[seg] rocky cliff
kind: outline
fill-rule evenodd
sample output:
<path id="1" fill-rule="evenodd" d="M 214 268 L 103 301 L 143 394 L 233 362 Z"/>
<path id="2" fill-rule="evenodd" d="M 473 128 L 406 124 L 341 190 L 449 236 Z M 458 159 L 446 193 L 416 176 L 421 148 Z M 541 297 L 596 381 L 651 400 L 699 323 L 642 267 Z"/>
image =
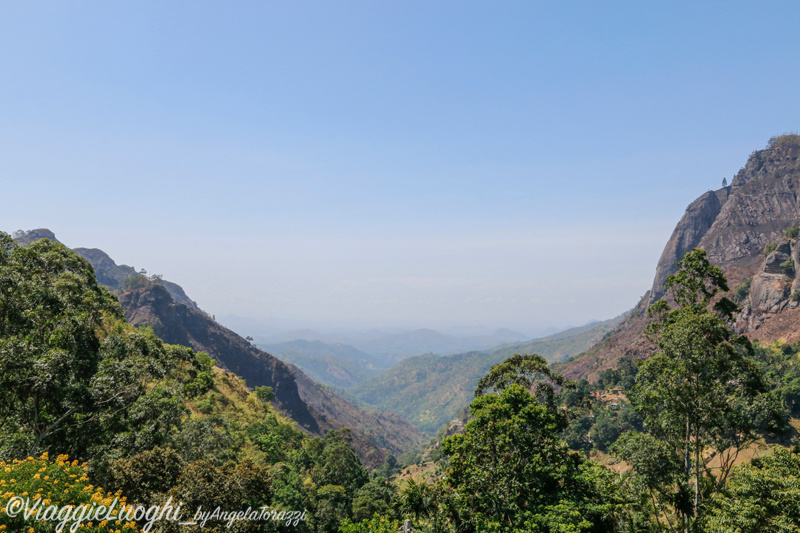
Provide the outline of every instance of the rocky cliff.
<path id="1" fill-rule="evenodd" d="M 770 341 L 780 338 L 792 341 L 800 337 L 800 310 L 796 298 L 800 299 L 800 284 L 795 276 L 795 265 L 800 264 L 800 247 L 786 231 L 800 224 L 800 136 L 793 134 L 771 139 L 766 149 L 753 152 L 728 187 L 705 193 L 690 204 L 667 243 L 658 263 L 653 286 L 637 305 L 629 316 L 614 332 L 591 349 L 586 355 L 571 362 L 562 369 L 570 377 L 593 377 L 601 370 L 615 365 L 621 356 L 642 357 L 650 353 L 652 346 L 640 336 L 648 321 L 646 308 L 664 295 L 663 285 L 666 277 L 676 271 L 676 262 L 688 251 L 695 247 L 705 249 L 711 262 L 723 269 L 733 290 L 737 292 L 742 311 L 737 324 L 738 329 L 752 338 Z"/>
<path id="2" fill-rule="evenodd" d="M 319 426 L 305 402 L 301 399 L 293 376 L 289 368 L 281 361 L 259 350 L 244 339 L 217 323 L 205 314 L 175 301 L 164 287 L 156 283 L 152 283 L 145 287 L 121 293 L 118 297 L 125 311 L 126 319 L 133 325 L 151 327 L 156 335 L 166 343 L 187 346 L 196 351 L 206 352 L 216 360 L 219 366 L 242 377 L 251 388 L 258 386 L 269 386 L 273 388 L 277 405 L 310 433 L 319 433 Z"/>

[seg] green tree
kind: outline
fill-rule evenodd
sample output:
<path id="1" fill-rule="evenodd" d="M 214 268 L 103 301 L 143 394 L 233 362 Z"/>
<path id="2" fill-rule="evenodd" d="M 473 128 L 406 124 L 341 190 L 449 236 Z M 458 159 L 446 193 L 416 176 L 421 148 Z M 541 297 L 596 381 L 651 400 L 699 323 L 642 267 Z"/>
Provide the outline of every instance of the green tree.
<path id="1" fill-rule="evenodd" d="M 770 455 L 753 460 L 751 464 L 745 464 L 737 467 L 731 476 L 726 492 L 715 494 L 709 503 L 709 510 L 704 521 L 705 530 L 709 533 L 796 533 L 800 528 L 800 455 L 797 450 L 792 452 L 776 447 Z"/>
<path id="2" fill-rule="evenodd" d="M 376 514 L 381 515 L 387 515 L 391 513 L 392 505 L 395 499 L 396 491 L 393 485 L 389 481 L 379 476 L 372 479 L 356 491 L 353 498 L 352 513 L 354 520 L 366 520 Z"/>
<path id="3" fill-rule="evenodd" d="M 97 333 L 105 313 L 120 315 L 119 307 L 108 293 L 98 285 L 88 262 L 74 254 L 61 245 L 45 239 L 24 247 L 18 247 L 9 235 L 0 232 L 0 457 L 37 455 L 55 438 L 75 441 L 75 425 L 81 417 L 91 412 L 93 404 L 92 381 L 100 362 L 101 341 Z"/>
<path id="4" fill-rule="evenodd" d="M 514 368 L 522 374 L 533 368 L 557 382 L 564 379 L 550 371 L 540 372 L 538 357 L 515 356 L 512 360 L 496 365 L 478 388 L 479 395 L 470 405 L 471 418 L 462 434 L 456 434 L 444 440 L 442 449 L 449 460 L 443 483 L 445 497 L 442 512 L 457 531 L 482 531 L 613 531 L 612 503 L 608 502 L 599 487 L 613 485 L 605 475 L 610 473 L 583 461 L 580 455 L 571 453 L 565 443 L 558 438 L 567 418 L 554 412 L 550 404 L 551 393 L 538 386 L 542 403 L 520 383 L 529 383 L 530 375 L 513 378 Z M 483 393 L 488 384 L 495 392 L 491 394 Z"/>
<path id="5" fill-rule="evenodd" d="M 692 487 L 692 503 L 688 507 L 679 501 L 675 506 L 686 531 L 690 531 L 693 518 L 699 515 L 705 487 L 712 493 L 723 488 L 739 452 L 756 438 L 759 431 L 775 431 L 780 425 L 780 409 L 752 357 L 752 347 L 745 337 L 734 334 L 730 324 L 737 306 L 723 297 L 712 304 L 717 294 L 729 290 L 722 270 L 708 262 L 705 251 L 696 249 L 684 255 L 677 272 L 666 279 L 665 287 L 677 307 L 672 309 L 665 299 L 651 306 L 651 313 L 659 316 L 659 320 L 649 326 L 647 331 L 658 350 L 641 364 L 631 401 L 644 418 L 648 430 L 654 437 L 670 445 L 682 464 L 681 490 Z M 706 464 L 706 451 L 714 452 L 720 464 L 718 472 L 714 474 Z"/>
<path id="6" fill-rule="evenodd" d="M 257 386 L 255 389 L 255 393 L 257 397 L 261 402 L 266 403 L 270 402 L 274 399 L 275 395 L 272 387 L 266 386 Z"/>

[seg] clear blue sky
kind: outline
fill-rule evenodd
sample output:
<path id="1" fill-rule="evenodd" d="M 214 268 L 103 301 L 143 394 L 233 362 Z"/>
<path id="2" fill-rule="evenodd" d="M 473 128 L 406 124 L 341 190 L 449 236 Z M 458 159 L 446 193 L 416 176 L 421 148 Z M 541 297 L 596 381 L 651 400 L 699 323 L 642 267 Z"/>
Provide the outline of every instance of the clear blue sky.
<path id="1" fill-rule="evenodd" d="M 302 2 L 32 2 L 0 3 L 0 170 L 3 202 L 1 230 L 49 227 L 69 246 L 101 247 L 116 259 L 178 282 L 211 314 L 290 318 L 309 324 L 441 326 L 449 324 L 507 326 L 526 332 L 613 316 L 631 307 L 650 286 L 660 251 L 688 202 L 735 173 L 772 135 L 800 128 L 800 31 L 800 2 Z"/>

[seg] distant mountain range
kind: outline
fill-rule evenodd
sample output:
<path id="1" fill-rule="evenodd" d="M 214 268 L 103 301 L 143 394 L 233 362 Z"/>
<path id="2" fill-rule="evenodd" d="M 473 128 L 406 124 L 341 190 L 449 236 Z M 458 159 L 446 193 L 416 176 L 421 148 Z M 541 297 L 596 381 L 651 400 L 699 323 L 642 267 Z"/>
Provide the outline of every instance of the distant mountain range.
<path id="1" fill-rule="evenodd" d="M 283 334 L 265 337 L 256 337 L 256 341 L 259 345 L 272 346 L 296 340 L 319 341 L 329 344 L 339 344 L 348 345 L 374 357 L 379 367 L 387 368 L 392 364 L 407 357 L 429 353 L 444 355 L 460 353 L 467 351 L 488 349 L 503 343 L 529 341 L 527 335 L 503 328 L 487 335 L 471 336 L 454 336 L 431 329 L 418 329 L 407 331 L 388 333 L 376 330 L 349 336 L 337 334 L 324 334 L 308 329 L 291 331 Z"/>
<path id="2" fill-rule="evenodd" d="M 260 344 L 259 347 L 284 361 L 292 363 L 302 369 L 309 377 L 315 381 L 338 388 L 347 388 L 361 382 L 387 368 L 385 360 L 374 357 L 352 346 L 343 344 L 327 344 L 319 340 L 310 341 L 301 339 L 281 343 L 266 345 Z"/>

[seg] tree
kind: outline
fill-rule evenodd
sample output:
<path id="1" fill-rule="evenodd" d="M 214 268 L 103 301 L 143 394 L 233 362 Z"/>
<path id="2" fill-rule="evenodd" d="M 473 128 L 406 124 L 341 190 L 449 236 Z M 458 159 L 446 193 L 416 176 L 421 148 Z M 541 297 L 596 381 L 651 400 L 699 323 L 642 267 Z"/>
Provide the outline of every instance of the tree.
<path id="1" fill-rule="evenodd" d="M 613 531 L 613 520 L 609 513 L 612 504 L 601 495 L 600 485 L 612 485 L 606 475 L 611 473 L 585 462 L 580 455 L 571 453 L 559 436 L 568 418 L 556 404 L 553 384 L 535 380 L 545 376 L 554 383 L 568 382 L 548 369 L 540 357 L 516 355 L 494 367 L 480 383 L 470 409 L 472 417 L 462 433 L 446 438 L 442 448 L 449 461 L 441 489 L 445 496 L 440 523 L 450 522 L 458 531 Z M 534 386 L 536 395 L 530 393 L 524 385 Z"/>
<path id="2" fill-rule="evenodd" d="M 658 350 L 641 364 L 631 399 L 638 412 L 644 417 L 648 431 L 657 439 L 668 444 L 680 460 L 682 470 L 679 491 L 693 491 L 690 506 L 677 501 L 675 507 L 688 533 L 693 519 L 699 515 L 706 486 L 711 493 L 722 490 L 739 452 L 755 439 L 760 431 L 775 431 L 780 425 L 780 408 L 752 357 L 752 348 L 748 340 L 732 331 L 731 322 L 737 307 L 727 298 L 714 299 L 718 293 L 728 291 L 726 279 L 719 268 L 709 263 L 704 250 L 693 249 L 678 264 L 680 270 L 667 278 L 665 285 L 672 300 L 678 307 L 674 309 L 663 299 L 652 306 L 649 311 L 660 318 L 646 329 Z M 706 462 L 706 451 L 713 452 L 719 462 L 718 472 L 714 473 Z"/>
<path id="3" fill-rule="evenodd" d="M 722 181 L 722 187 L 727 187 L 728 183 L 727 184 L 727 179 L 724 177 Z"/>
<path id="4" fill-rule="evenodd" d="M 800 522 L 800 453 L 796 450 L 792 452 L 779 448 L 774 448 L 772 454 L 737 467 L 731 477 L 726 493 L 715 494 L 709 503 L 709 511 L 704 522 L 705 530 L 709 533 L 723 533 L 733 531 L 740 533 L 797 533 Z"/>
<path id="5" fill-rule="evenodd" d="M 0 232 L 0 458 L 25 457 L 45 451 L 56 451 L 85 459 L 98 458 L 108 461 L 162 445 L 185 413 L 182 396 L 183 390 L 171 376 L 178 365 L 191 364 L 194 355 L 188 349 L 166 347 L 148 331 L 137 331 L 123 322 L 121 308 L 113 295 L 99 286 L 89 263 L 59 243 L 43 239 L 21 248 L 7 234 Z"/>
<path id="6" fill-rule="evenodd" d="M 270 402 L 274 399 L 275 395 L 273 388 L 268 386 L 257 386 L 255 389 L 255 393 L 257 397 L 261 402 L 266 403 Z"/>
<path id="7" fill-rule="evenodd" d="M 77 415 L 88 410 L 92 404 L 90 384 L 100 360 L 100 340 L 96 333 L 104 313 L 119 313 L 108 293 L 98 286 L 89 263 L 58 244 L 47 240 L 38 241 L 27 247 L 19 247 L 6 233 L 0 233 L 0 436 L 0 456 L 36 455 L 53 435 L 64 431 Z"/>

